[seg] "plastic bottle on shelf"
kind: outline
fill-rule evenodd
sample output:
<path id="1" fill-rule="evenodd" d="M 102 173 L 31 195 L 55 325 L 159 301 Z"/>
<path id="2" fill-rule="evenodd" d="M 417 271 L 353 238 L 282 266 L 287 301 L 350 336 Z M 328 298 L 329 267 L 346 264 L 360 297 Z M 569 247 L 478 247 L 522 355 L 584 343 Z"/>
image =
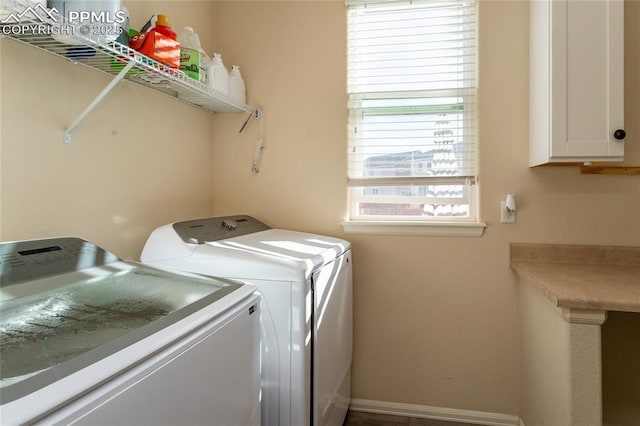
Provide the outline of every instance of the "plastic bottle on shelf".
<path id="1" fill-rule="evenodd" d="M 226 95 L 230 94 L 229 93 L 229 74 L 223 63 L 222 59 L 222 55 L 218 53 L 214 53 L 209 68 L 209 86 L 214 89 Z"/>
<path id="2" fill-rule="evenodd" d="M 180 69 L 186 73 L 190 77 L 196 80 L 206 83 L 209 60 L 200 43 L 199 36 L 194 31 L 192 27 L 185 26 L 183 30 L 176 40 L 180 43 Z"/>
<path id="3" fill-rule="evenodd" d="M 174 40 L 177 40 L 177 33 L 172 30 L 169 22 L 167 16 L 162 14 L 158 14 L 156 23 L 153 29 L 159 33 L 164 35 Z"/>
<path id="4" fill-rule="evenodd" d="M 229 94 L 231 99 L 234 103 L 244 105 L 246 102 L 246 89 L 244 81 L 241 75 L 239 66 L 235 65 L 232 65 L 232 68 L 229 74 Z"/>
<path id="5" fill-rule="evenodd" d="M 129 10 L 123 5 L 121 5 L 121 9 L 125 16 L 123 22 L 119 24 L 120 29 L 120 33 L 116 39 L 116 41 L 126 46 L 129 46 L 130 35 L 130 31 Z"/>

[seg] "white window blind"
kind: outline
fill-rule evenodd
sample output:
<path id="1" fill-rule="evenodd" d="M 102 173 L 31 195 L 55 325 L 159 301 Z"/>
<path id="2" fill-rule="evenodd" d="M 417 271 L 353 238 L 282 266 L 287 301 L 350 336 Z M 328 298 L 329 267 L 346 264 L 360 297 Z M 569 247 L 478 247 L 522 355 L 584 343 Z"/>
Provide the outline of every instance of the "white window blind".
<path id="1" fill-rule="evenodd" d="M 348 1 L 348 54 L 349 134 L 348 181 L 350 189 L 350 219 L 476 220 L 476 125 L 475 121 L 476 85 L 476 21 L 475 0 L 412 0 L 408 1 Z"/>

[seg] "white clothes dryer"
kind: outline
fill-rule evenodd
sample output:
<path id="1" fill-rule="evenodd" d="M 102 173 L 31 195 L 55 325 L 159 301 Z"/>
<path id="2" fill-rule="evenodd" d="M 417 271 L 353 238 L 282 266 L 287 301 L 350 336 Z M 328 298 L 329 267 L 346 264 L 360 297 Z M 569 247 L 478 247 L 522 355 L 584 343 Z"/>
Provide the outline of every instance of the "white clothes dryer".
<path id="1" fill-rule="evenodd" d="M 261 365 L 262 401 L 262 424 L 270 426 L 342 425 L 350 402 L 352 349 L 352 264 L 350 243 L 344 240 L 318 235 L 279 229 L 272 229 L 250 216 L 228 216 L 202 219 L 164 225 L 153 231 L 145 245 L 141 257 L 143 262 L 154 266 L 244 281 L 255 285 L 261 295 L 262 357 Z"/>

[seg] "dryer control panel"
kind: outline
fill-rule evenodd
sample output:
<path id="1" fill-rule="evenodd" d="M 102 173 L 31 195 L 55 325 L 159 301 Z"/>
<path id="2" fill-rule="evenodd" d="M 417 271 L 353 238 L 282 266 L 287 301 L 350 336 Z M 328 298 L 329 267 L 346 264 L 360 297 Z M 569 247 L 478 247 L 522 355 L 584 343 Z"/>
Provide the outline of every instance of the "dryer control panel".
<path id="1" fill-rule="evenodd" d="M 250 216 L 244 215 L 230 216 L 208 218 L 174 223 L 173 228 L 175 231 L 185 243 L 196 244 L 203 244 L 208 242 L 217 241 L 262 231 L 270 229 L 270 227 Z"/>

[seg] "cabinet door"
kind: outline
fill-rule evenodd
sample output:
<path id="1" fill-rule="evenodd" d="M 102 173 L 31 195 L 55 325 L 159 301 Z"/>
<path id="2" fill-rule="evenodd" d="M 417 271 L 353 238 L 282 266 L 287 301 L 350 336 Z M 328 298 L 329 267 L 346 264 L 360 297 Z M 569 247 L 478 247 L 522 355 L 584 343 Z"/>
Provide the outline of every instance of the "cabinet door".
<path id="1" fill-rule="evenodd" d="M 623 18 L 623 0 L 553 0 L 552 4 L 551 51 L 552 72 L 551 79 L 552 142 L 550 156 L 555 159 L 596 160 L 622 160 L 624 149 L 623 142 L 614 137 L 615 130 L 623 128 Z"/>

